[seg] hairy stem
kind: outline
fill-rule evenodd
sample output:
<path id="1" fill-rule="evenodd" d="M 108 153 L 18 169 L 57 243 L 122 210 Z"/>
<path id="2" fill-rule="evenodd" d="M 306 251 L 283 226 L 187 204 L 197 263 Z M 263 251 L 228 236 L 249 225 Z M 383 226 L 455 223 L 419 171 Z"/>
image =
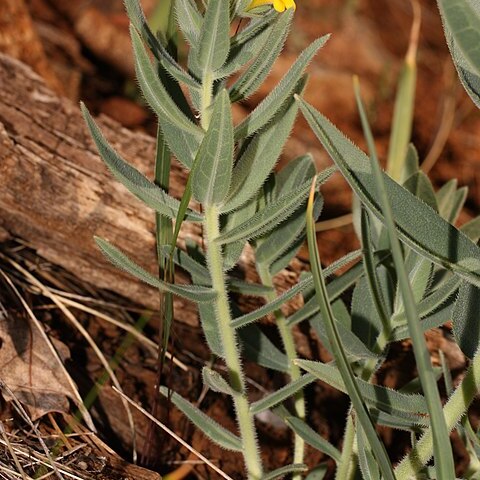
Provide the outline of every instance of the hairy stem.
<path id="1" fill-rule="evenodd" d="M 215 309 L 225 362 L 229 373 L 230 385 L 237 393 L 233 398 L 240 433 L 244 448 L 243 453 L 248 474 L 248 479 L 257 480 L 262 477 L 262 468 L 257 441 L 253 415 L 250 413 L 245 381 L 243 374 L 235 329 L 231 327 L 232 321 L 223 267 L 223 260 L 221 247 L 215 242 L 219 234 L 219 212 L 216 206 L 208 205 L 205 208 L 205 218 L 204 225 L 207 243 L 207 259 L 212 281 L 212 287 L 216 292 Z"/>
<path id="2" fill-rule="evenodd" d="M 448 430 L 451 432 L 458 422 L 465 413 L 480 387 L 480 353 L 477 353 L 473 359 L 470 367 L 464 379 L 451 396 L 443 409 L 443 412 Z M 397 478 L 406 480 L 412 478 L 416 478 L 416 473 L 422 469 L 427 463 L 433 455 L 433 440 L 432 429 L 430 426 L 417 443 L 415 447 L 394 470 Z"/>
<path id="3" fill-rule="evenodd" d="M 354 476 L 355 476 L 357 460 L 354 451 L 355 429 L 353 418 L 351 413 L 349 413 L 343 439 L 343 442 L 341 458 L 336 473 L 336 480 L 353 480 Z"/>
<path id="4" fill-rule="evenodd" d="M 289 372 L 291 380 L 294 381 L 301 377 L 301 372 L 299 367 L 292 362 L 297 358 L 294 340 L 291 329 L 287 324 L 286 318 L 280 309 L 274 312 L 276 322 L 289 363 Z M 295 415 L 300 419 L 305 420 L 306 411 L 305 404 L 305 400 L 303 390 L 299 390 L 294 397 L 294 405 Z M 303 463 L 304 459 L 305 444 L 303 439 L 299 435 L 295 435 L 293 463 Z M 263 285 L 274 288 L 272 275 L 267 265 L 258 263 L 257 270 Z M 277 297 L 275 291 L 273 291 L 264 296 L 268 302 L 274 301 Z M 293 480 L 301 478 L 301 474 L 297 474 L 293 476 Z"/>

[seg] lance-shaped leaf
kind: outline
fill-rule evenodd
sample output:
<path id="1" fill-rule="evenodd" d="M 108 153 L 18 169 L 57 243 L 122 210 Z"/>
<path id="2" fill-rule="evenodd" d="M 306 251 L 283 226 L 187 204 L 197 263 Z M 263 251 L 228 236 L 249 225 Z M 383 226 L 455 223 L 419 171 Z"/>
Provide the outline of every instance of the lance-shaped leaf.
<path id="1" fill-rule="evenodd" d="M 142 40 L 136 29 L 131 25 L 130 31 L 134 53 L 135 67 L 138 81 L 147 102 L 159 117 L 167 119 L 170 123 L 179 129 L 199 138 L 203 135 L 201 128 L 192 123 L 179 109 L 167 92 L 150 61 Z"/>
<path id="2" fill-rule="evenodd" d="M 222 67 L 228 56 L 230 46 L 229 29 L 230 25 L 229 8 L 229 2 L 222 0 L 209 0 L 200 32 L 200 36 L 198 46 L 193 46 L 196 51 L 196 64 L 201 67 L 204 72 L 212 72 Z"/>
<path id="3" fill-rule="evenodd" d="M 204 385 L 208 387 L 214 392 L 223 393 L 232 396 L 234 396 L 238 394 L 219 373 L 205 366 L 202 370 L 202 376 Z"/>
<path id="4" fill-rule="evenodd" d="M 224 66 L 215 72 L 215 77 L 219 79 L 228 77 L 241 69 L 255 57 L 256 59 L 263 46 L 267 43 L 272 30 L 272 20 L 276 18 L 276 15 L 267 15 L 256 20 L 252 20 L 247 27 L 234 37 L 231 40 L 229 56 Z"/>
<path id="5" fill-rule="evenodd" d="M 473 73 L 480 76 L 480 6 L 468 0 L 438 0 L 443 19 L 457 46 L 468 63 Z"/>
<path id="6" fill-rule="evenodd" d="M 277 469 L 264 475 L 261 480 L 275 480 L 279 478 L 282 478 L 290 474 L 297 474 L 302 473 L 307 471 L 308 469 L 307 465 L 303 464 L 291 464 Z"/>
<path id="7" fill-rule="evenodd" d="M 440 217 L 436 212 L 382 172 L 383 180 L 390 199 L 397 230 L 402 240 L 417 253 L 450 270 L 473 284 L 480 286 L 480 249 L 460 231 Z M 323 116 L 311 106 L 297 97 L 305 117 L 313 130 L 345 178 L 358 196 L 371 212 L 383 222 L 381 203 L 372 172 L 370 161 L 366 155 L 351 142 Z"/>
<path id="8" fill-rule="evenodd" d="M 200 84 L 174 60 L 163 45 L 152 32 L 149 26 L 142 8 L 138 0 L 124 0 L 125 6 L 130 20 L 135 28 L 141 35 L 144 40 L 148 45 L 158 61 L 163 68 L 178 81 L 180 81 L 193 88 L 199 88 Z"/>
<path id="9" fill-rule="evenodd" d="M 211 122 L 199 149 L 198 156 L 198 164 L 192 172 L 192 189 L 194 197 L 202 204 L 211 205 L 220 204 L 225 198 L 229 190 L 233 165 L 233 124 L 229 99 L 226 91 L 222 90 L 216 97 Z"/>
<path id="10" fill-rule="evenodd" d="M 472 359 L 477 352 L 480 344 L 480 324 L 479 320 L 480 312 L 480 288 L 464 282 L 460 286 L 458 297 L 453 312 L 452 320 L 455 339 L 462 351 L 468 358 Z"/>
<path id="11" fill-rule="evenodd" d="M 358 455 L 360 467 L 364 480 L 381 480 L 381 477 L 377 462 L 369 445 L 365 438 L 365 435 L 360 424 L 356 430 L 356 435 L 358 447 Z"/>
<path id="12" fill-rule="evenodd" d="M 195 302 L 210 302 L 216 297 L 216 293 L 210 288 L 200 286 L 188 285 L 182 285 L 170 284 L 159 279 L 148 272 L 134 262 L 121 251 L 105 240 L 95 236 L 95 240 L 102 252 L 112 264 L 150 285 L 157 288 L 162 291 L 171 293 Z"/>
<path id="13" fill-rule="evenodd" d="M 302 390 L 308 385 L 316 380 L 315 376 L 311 374 L 305 374 L 298 379 L 291 382 L 278 390 L 251 404 L 250 409 L 251 413 L 255 415 L 271 408 L 277 405 Z"/>
<path id="14" fill-rule="evenodd" d="M 197 45 L 199 40 L 202 21 L 202 17 L 196 5 L 194 0 L 175 0 L 175 12 L 177 21 L 181 31 L 190 45 Z"/>
<path id="15" fill-rule="evenodd" d="M 290 133 L 298 111 L 296 103 L 293 98 L 279 112 L 276 117 L 276 121 L 257 134 L 248 145 L 234 167 L 231 185 L 226 202 L 222 209 L 223 213 L 237 209 L 257 194 L 261 187 L 267 179 L 279 158 Z M 300 93 L 305 85 L 302 80 L 295 90 Z"/>
<path id="16" fill-rule="evenodd" d="M 290 25 L 294 14 L 288 11 L 286 14 L 277 16 L 276 20 L 263 47 L 252 64 L 245 70 L 229 89 L 231 101 L 235 102 L 246 98 L 257 90 L 257 89 L 264 81 L 268 75 L 274 63 L 281 52 L 288 34 Z"/>
<path id="17" fill-rule="evenodd" d="M 129 164 L 110 146 L 86 108 L 84 104 L 81 105 L 82 112 L 92 137 L 103 160 L 116 178 L 133 194 L 142 201 L 149 207 L 162 214 L 172 219 L 176 218 L 180 204 L 178 200 L 170 196 L 159 187 L 149 180 L 140 172 Z M 185 219 L 191 221 L 202 221 L 203 215 L 188 209 L 186 213 Z"/>
<path id="18" fill-rule="evenodd" d="M 289 219 L 262 239 L 255 252 L 256 262 L 270 265 L 293 244 L 304 230 L 305 222 L 305 205 L 302 205 Z M 315 174 L 315 167 L 310 156 L 307 155 L 291 162 L 275 177 L 275 191 L 279 197 L 284 192 L 295 190 L 305 182 L 312 179 Z M 314 208 L 314 214 L 317 219 L 323 207 L 323 198 L 318 194 Z"/>
<path id="19" fill-rule="evenodd" d="M 274 300 L 252 312 L 243 315 L 234 319 L 232 325 L 236 328 L 241 328 L 251 323 L 280 308 L 286 302 L 309 288 L 313 287 L 313 277 L 309 274 L 294 286 L 279 296 Z M 361 251 L 356 251 L 350 253 L 333 263 L 325 269 L 324 274 L 325 278 L 331 275 L 337 270 L 350 263 L 361 255 Z M 351 270 L 355 269 L 356 276 L 347 278 L 348 282 L 342 281 L 340 291 L 342 292 L 354 283 L 358 275 L 361 274 L 361 267 L 359 270 L 355 265 Z M 348 272 L 334 280 L 335 282 L 347 276 Z M 318 306 L 316 311 L 318 311 Z"/>
<path id="20" fill-rule="evenodd" d="M 297 417 L 290 415 L 286 415 L 281 417 L 288 426 L 308 444 L 319 451 L 324 453 L 334 459 L 337 463 L 340 461 L 341 455 L 340 451 L 329 442 L 316 432 L 306 423 Z"/>
<path id="21" fill-rule="evenodd" d="M 427 415 L 427 408 L 424 397 L 418 394 L 404 394 L 386 387 L 371 384 L 359 378 L 356 378 L 357 385 L 365 401 L 370 405 L 384 412 L 400 414 L 405 413 L 412 413 L 420 415 Z M 346 388 L 339 371 L 334 365 L 306 360 L 302 360 L 296 359 L 295 363 L 307 372 L 311 373 L 319 379 L 340 391 L 346 393 Z"/>
<path id="22" fill-rule="evenodd" d="M 235 128 L 235 138 L 236 140 L 250 136 L 271 121 L 271 120 L 282 106 L 285 101 L 292 95 L 294 89 L 308 65 L 320 48 L 325 44 L 329 37 L 327 35 L 318 39 L 303 51 L 296 61 L 277 85 L 269 94 L 255 109 L 252 113 Z"/>
<path id="23" fill-rule="evenodd" d="M 198 428 L 211 440 L 215 443 L 228 450 L 233 451 L 243 451 L 242 443 L 240 438 L 223 427 L 200 410 L 175 392 L 170 391 L 165 387 L 160 387 L 160 391 L 165 397 L 170 398 L 173 404 Z"/>
<path id="24" fill-rule="evenodd" d="M 267 205 L 266 207 L 251 218 L 240 225 L 229 231 L 223 233 L 216 239 L 221 245 L 243 240 L 243 241 L 260 236 L 272 230 L 279 224 L 284 221 L 297 210 L 299 204 L 305 201 L 310 187 L 310 182 L 307 181 L 295 191 L 289 193 Z M 331 176 L 335 169 L 330 168 L 323 171 L 318 177 L 318 184 L 322 184 Z"/>

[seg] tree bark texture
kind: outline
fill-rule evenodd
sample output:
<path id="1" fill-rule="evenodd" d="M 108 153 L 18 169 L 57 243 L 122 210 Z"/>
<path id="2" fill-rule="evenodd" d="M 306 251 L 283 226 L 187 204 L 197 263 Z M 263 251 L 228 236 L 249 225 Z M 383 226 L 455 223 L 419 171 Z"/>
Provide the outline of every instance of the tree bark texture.
<path id="1" fill-rule="evenodd" d="M 18 61 L 0 54 L 0 171 L 2 182 L 0 193 L 0 225 L 9 235 L 23 238 L 44 258 L 70 271 L 78 277 L 101 288 L 106 288 L 149 308 L 158 308 L 158 292 L 112 266 L 105 260 L 94 243 L 93 236 L 97 235 L 110 241 L 151 272 L 156 272 L 154 237 L 154 212 L 147 208 L 114 179 L 100 158 L 85 126 L 78 106 L 54 94 L 32 70 Z M 124 158 L 151 178 L 154 160 L 155 140 L 147 135 L 129 131 L 107 117 L 99 117 L 99 125 L 109 141 Z M 176 315 L 181 322 L 193 325 L 198 324 L 195 305 L 181 299 L 176 299 Z M 277 285 L 281 291 L 295 283 L 302 263 L 294 259 L 292 271 L 286 271 L 277 277 Z M 171 194 L 180 198 L 185 182 L 185 173 L 175 161 L 172 168 Z M 239 271 L 247 280 L 256 279 L 253 258 L 248 247 L 242 256 Z M 189 236 L 200 242 L 201 233 L 199 225 L 187 224 L 180 234 L 180 244 Z M 181 272 L 176 277 L 181 282 L 189 281 Z"/>

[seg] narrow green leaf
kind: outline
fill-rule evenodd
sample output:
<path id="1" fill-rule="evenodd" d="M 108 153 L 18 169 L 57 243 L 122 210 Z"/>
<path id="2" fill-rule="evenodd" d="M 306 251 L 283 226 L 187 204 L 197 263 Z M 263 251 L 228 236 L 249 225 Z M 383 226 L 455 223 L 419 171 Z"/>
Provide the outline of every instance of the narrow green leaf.
<path id="1" fill-rule="evenodd" d="M 277 85 L 269 94 L 255 109 L 252 113 L 235 128 L 235 138 L 236 140 L 250 136 L 270 122 L 282 105 L 292 94 L 295 87 L 298 83 L 308 65 L 320 48 L 322 48 L 330 36 L 327 35 L 318 39 L 305 49 L 297 59 L 288 72 Z"/>
<path id="2" fill-rule="evenodd" d="M 364 480 L 381 480 L 380 472 L 376 461 L 370 448 L 368 443 L 365 438 L 365 435 L 360 424 L 356 430 L 356 434 L 358 449 L 358 455 L 360 467 Z"/>
<path id="3" fill-rule="evenodd" d="M 403 186 L 417 197 L 422 200 L 433 209 L 438 212 L 438 207 L 434 190 L 431 182 L 427 175 L 421 171 L 418 171 L 405 180 Z"/>
<path id="4" fill-rule="evenodd" d="M 197 45 L 200 37 L 200 31 L 202 23 L 202 17 L 196 5 L 194 0 L 175 0 L 175 12 L 177 21 L 181 31 L 190 45 L 193 46 Z"/>
<path id="5" fill-rule="evenodd" d="M 237 332 L 240 339 L 243 352 L 246 358 L 261 366 L 285 373 L 289 371 L 289 362 L 287 356 L 276 347 L 262 330 L 257 325 L 249 325 Z"/>
<path id="6" fill-rule="evenodd" d="M 476 75 L 480 75 L 480 10 L 479 5 L 467 0 L 438 0 L 439 7 L 446 25 L 454 40 L 458 48 L 468 62 L 472 70 Z"/>
<path id="7" fill-rule="evenodd" d="M 229 89 L 230 96 L 232 103 L 246 98 L 257 90 L 267 77 L 274 63 L 281 52 L 288 35 L 290 25 L 294 14 L 288 11 L 285 15 L 278 15 L 269 33 L 269 36 L 256 58 L 232 85 Z"/>
<path id="8" fill-rule="evenodd" d="M 170 196 L 159 187 L 149 180 L 140 172 L 123 160 L 108 143 L 95 122 L 84 105 L 81 104 L 82 112 L 93 139 L 102 158 L 115 177 L 132 193 L 141 200 L 148 206 L 158 212 L 172 219 L 176 218 L 180 204 L 178 200 Z M 186 213 L 186 220 L 193 221 L 202 221 L 204 216 L 189 209 Z"/>
<path id="9" fill-rule="evenodd" d="M 202 377 L 204 385 L 208 387 L 213 391 L 218 393 L 222 393 L 227 395 L 234 396 L 238 394 L 219 373 L 213 370 L 208 367 L 204 366 L 202 370 Z"/>
<path id="10" fill-rule="evenodd" d="M 328 295 L 322 270 L 316 237 L 315 226 L 313 218 L 313 201 L 315 189 L 315 179 L 311 188 L 307 210 L 307 238 L 311 263 L 312 275 L 315 287 L 315 295 L 318 302 L 334 357 L 339 367 L 342 379 L 346 386 L 348 394 L 355 409 L 358 420 L 364 429 L 382 472 L 386 480 L 395 480 L 392 469 L 385 447 L 378 437 L 373 423 L 363 399 L 346 354 L 343 348 L 341 339 L 334 318 Z M 296 365 L 302 366 L 301 361 L 295 360 Z"/>
<path id="11" fill-rule="evenodd" d="M 289 383 L 288 384 L 263 398 L 251 404 L 250 409 L 251 413 L 255 415 L 271 408 L 281 403 L 303 389 L 308 385 L 316 380 L 315 376 L 311 374 L 305 374 L 300 378 Z"/>
<path id="12" fill-rule="evenodd" d="M 228 57 L 230 46 L 229 29 L 230 31 L 229 2 L 222 0 L 209 0 L 201 28 L 198 46 L 193 45 L 194 49 L 198 48 L 196 55 L 197 64 L 201 67 L 204 72 L 212 72 L 222 67 Z"/>
<path id="13" fill-rule="evenodd" d="M 168 292 L 198 303 L 211 301 L 215 298 L 216 294 L 212 289 L 199 286 L 189 285 L 182 285 L 170 284 L 159 279 L 151 274 L 135 263 L 122 252 L 105 240 L 95 236 L 95 240 L 102 252 L 110 262 L 116 266 L 146 283 L 157 288 L 161 291 Z"/>
<path id="14" fill-rule="evenodd" d="M 458 179 L 451 179 L 446 183 L 436 192 L 436 196 L 438 208 L 439 213 L 442 218 L 446 219 L 450 216 L 451 212 L 451 207 L 454 201 L 454 200 L 458 185 Z"/>
<path id="15" fill-rule="evenodd" d="M 130 31 L 134 53 L 135 67 L 138 81 L 146 100 L 151 107 L 160 118 L 165 118 L 178 129 L 198 138 L 202 138 L 202 130 L 188 119 L 178 108 L 167 92 L 155 71 L 154 67 L 151 63 L 140 36 L 135 28 L 131 26 Z"/>
<path id="16" fill-rule="evenodd" d="M 342 344 L 345 351 L 350 356 L 356 359 L 378 360 L 379 355 L 371 350 L 359 337 L 348 328 L 336 319 L 334 314 L 334 321 L 342 340 Z M 310 322 L 317 334 L 330 352 L 333 352 L 333 348 L 330 343 L 325 322 L 321 314 L 319 313 L 310 318 Z"/>
<path id="17" fill-rule="evenodd" d="M 276 164 L 290 133 L 298 111 L 296 104 L 293 98 L 280 111 L 274 122 L 255 136 L 241 155 L 233 170 L 231 185 L 227 200 L 222 208 L 222 212 L 228 212 L 236 209 L 245 203 L 257 194 Z M 304 84 L 302 81 L 296 89 L 299 94 L 302 90 Z"/>
<path id="18" fill-rule="evenodd" d="M 260 236 L 270 231 L 280 223 L 284 221 L 297 210 L 299 204 L 304 202 L 310 188 L 309 182 L 305 182 L 298 190 L 285 195 L 269 204 L 250 219 L 233 229 L 223 233 L 218 237 L 217 241 L 222 245 L 242 240 L 244 241 L 250 239 Z M 329 168 L 322 172 L 318 177 L 318 184 L 324 183 L 331 175 L 335 169 Z"/>
<path id="19" fill-rule="evenodd" d="M 340 460 L 341 454 L 338 449 L 316 432 L 306 423 L 297 417 L 290 415 L 283 417 L 283 418 L 287 425 L 308 444 L 319 451 L 331 457 L 338 463 Z"/>
<path id="20" fill-rule="evenodd" d="M 461 277 L 476 285 L 480 285 L 480 249 L 456 228 L 444 220 L 429 207 L 384 174 L 382 175 L 391 204 L 397 230 L 404 242 L 414 250 L 439 265 L 452 270 Z M 384 223 L 380 199 L 376 189 L 370 161 L 366 155 L 356 147 L 324 117 L 312 107 L 302 100 L 298 99 L 303 113 L 315 133 L 355 192 L 374 215 Z"/>
<path id="21" fill-rule="evenodd" d="M 273 287 L 270 287 L 260 284 L 243 281 L 234 277 L 228 277 L 226 281 L 229 287 L 230 291 L 234 293 L 238 293 L 249 296 L 257 296 L 262 297 L 274 291 Z"/>
<path id="22" fill-rule="evenodd" d="M 394 219 L 390 193 L 387 189 L 385 180 L 389 176 L 383 176 L 377 157 L 375 143 L 368 122 L 360 94 L 358 79 L 354 84 L 357 104 L 363 128 L 371 156 L 374 186 L 377 193 L 391 246 L 395 269 L 402 295 L 414 353 L 431 421 L 434 440 L 434 450 L 435 464 L 440 480 L 448 480 L 454 476 L 454 465 L 452 449 L 449 439 L 449 434 L 434 373 L 425 339 L 421 330 L 418 313 L 405 266 L 403 254 Z M 432 218 L 437 214 L 430 208 L 430 215 L 425 218 Z M 367 437 L 369 431 L 365 430 Z M 392 185 L 396 185 L 392 180 Z"/>
<path id="23" fill-rule="evenodd" d="M 252 20 L 247 27 L 231 39 L 230 52 L 226 62 L 224 66 L 215 72 L 216 79 L 229 77 L 249 63 L 255 57 L 257 57 L 264 46 L 269 40 L 269 36 L 271 35 L 273 20 L 276 19 L 276 15 L 265 15 L 267 16 Z M 232 103 L 233 101 L 232 96 L 230 96 Z"/>
<path id="24" fill-rule="evenodd" d="M 236 328 L 240 328 L 253 322 L 278 309 L 286 302 L 302 292 L 313 286 L 313 280 L 310 274 L 307 276 L 287 291 L 277 297 L 274 301 L 270 302 L 254 311 L 236 318 L 231 324 Z M 338 260 L 325 269 L 324 275 L 326 279 L 335 272 L 335 271 L 353 261 L 360 256 L 361 251 L 354 251 Z M 342 279 L 347 275 L 343 275 L 337 279 Z M 346 287 L 347 288 L 352 284 L 349 282 Z M 354 282 L 355 278 L 350 280 Z"/>
<path id="25" fill-rule="evenodd" d="M 386 387 L 371 384 L 359 378 L 355 378 L 359 391 L 366 402 L 371 406 L 381 411 L 391 414 L 413 413 L 419 416 L 427 414 L 428 412 L 424 397 L 418 394 L 407 394 L 396 391 Z M 344 382 L 338 368 L 332 364 L 326 364 L 314 361 L 306 360 L 295 360 L 295 363 L 304 370 L 312 374 L 317 378 L 344 393 L 348 393 Z"/>
<path id="26" fill-rule="evenodd" d="M 242 224 L 254 215 L 257 209 L 257 203 L 256 198 L 252 198 L 252 199 L 234 211 L 222 216 L 222 230 L 227 231 L 235 229 L 238 226 Z M 224 245 L 223 249 L 224 265 L 224 270 L 228 271 L 236 265 L 245 246 L 245 240 L 241 240 L 239 241 Z"/>
<path id="27" fill-rule="evenodd" d="M 170 398 L 173 404 L 198 428 L 213 442 L 227 450 L 239 452 L 243 451 L 242 443 L 240 438 L 229 431 L 216 422 L 196 407 L 176 393 L 169 390 L 162 385 L 159 390 L 165 397 Z"/>
<path id="28" fill-rule="evenodd" d="M 261 242 L 257 247 L 255 252 L 256 262 L 270 265 L 292 245 L 304 230 L 305 222 L 305 203 L 286 221 L 282 223 L 279 227 L 263 238 Z M 307 181 L 312 179 L 315 174 L 315 168 L 309 157 L 302 157 L 293 164 L 298 168 L 289 168 L 288 172 L 294 180 L 291 184 L 287 184 L 281 183 L 281 178 L 276 174 L 275 187 L 275 192 L 279 197 L 283 193 L 288 191 L 288 185 L 293 190 L 297 188 Z M 314 214 L 319 217 L 323 207 L 323 198 L 319 194 L 315 202 Z"/>
<path id="29" fill-rule="evenodd" d="M 233 123 L 228 95 L 224 89 L 217 96 L 214 105 L 212 117 L 208 130 L 200 146 L 198 154 L 198 165 L 192 172 L 192 192 L 197 201 L 206 205 L 216 205 L 222 203 L 229 190 L 233 166 Z"/>
<path id="30" fill-rule="evenodd" d="M 480 238 L 480 216 L 478 216 L 469 221 L 460 227 L 460 230 L 468 237 L 474 242 L 477 243 Z"/>
<path id="31" fill-rule="evenodd" d="M 174 60 L 163 45 L 152 32 L 149 26 L 142 8 L 138 0 L 123 0 L 130 20 L 135 28 L 141 35 L 144 40 L 148 45 L 162 67 L 174 78 L 178 81 L 180 81 L 193 88 L 199 88 L 200 84 Z"/>
<path id="32" fill-rule="evenodd" d="M 292 474 L 296 474 L 306 472 L 309 468 L 304 464 L 292 464 L 277 469 L 263 476 L 261 480 L 274 480 L 285 477 L 287 475 Z"/>
<path id="33" fill-rule="evenodd" d="M 480 289 L 477 287 L 462 281 L 460 286 L 458 295 L 453 312 L 452 320 L 455 339 L 462 351 L 468 358 L 472 359 L 477 352 L 480 344 L 480 324 L 479 320 L 480 308 Z"/>
<path id="34" fill-rule="evenodd" d="M 172 255 L 172 259 L 174 263 L 190 274 L 192 278 L 195 277 L 194 284 L 209 285 L 211 284 L 209 271 L 206 267 L 193 258 L 186 252 L 177 247 L 172 254 L 171 248 L 171 245 L 163 245 L 159 247 L 161 254 L 166 260 Z"/>

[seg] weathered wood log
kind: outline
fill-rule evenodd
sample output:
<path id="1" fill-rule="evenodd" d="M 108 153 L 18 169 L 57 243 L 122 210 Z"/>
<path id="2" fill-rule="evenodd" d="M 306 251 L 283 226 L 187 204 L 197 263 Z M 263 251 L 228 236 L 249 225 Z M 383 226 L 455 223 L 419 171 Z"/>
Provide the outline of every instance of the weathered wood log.
<path id="1" fill-rule="evenodd" d="M 150 271 L 155 272 L 154 225 L 154 214 L 115 181 L 99 157 L 82 119 L 79 108 L 66 99 L 60 98 L 47 88 L 41 79 L 25 65 L 9 57 L 0 55 L 0 172 L 3 186 L 0 190 L 0 226 L 11 235 L 25 239 L 42 257 L 69 270 L 78 277 L 99 287 L 109 289 L 145 306 L 156 309 L 158 301 L 158 292 L 130 276 L 121 272 L 104 260 L 93 240 L 94 235 L 108 239 Z M 100 117 L 99 123 L 106 137 L 125 159 L 151 177 L 153 165 L 155 140 L 145 134 L 130 132 L 106 117 Z M 177 298 L 177 319 L 190 325 L 197 325 L 196 307 L 188 302 Z M 175 163 L 172 169 L 172 194 L 180 197 L 185 180 L 185 172 Z M 246 248 L 239 267 L 247 279 L 256 278 L 251 254 Z M 293 271 L 278 275 L 278 287 L 282 290 L 292 285 L 298 277 Z M 180 243 L 189 235 L 200 242 L 200 229 L 198 225 L 187 224 L 180 234 Z M 302 262 L 294 259 L 293 270 L 300 271 Z M 186 281 L 186 277 L 179 274 L 179 282 Z"/>

